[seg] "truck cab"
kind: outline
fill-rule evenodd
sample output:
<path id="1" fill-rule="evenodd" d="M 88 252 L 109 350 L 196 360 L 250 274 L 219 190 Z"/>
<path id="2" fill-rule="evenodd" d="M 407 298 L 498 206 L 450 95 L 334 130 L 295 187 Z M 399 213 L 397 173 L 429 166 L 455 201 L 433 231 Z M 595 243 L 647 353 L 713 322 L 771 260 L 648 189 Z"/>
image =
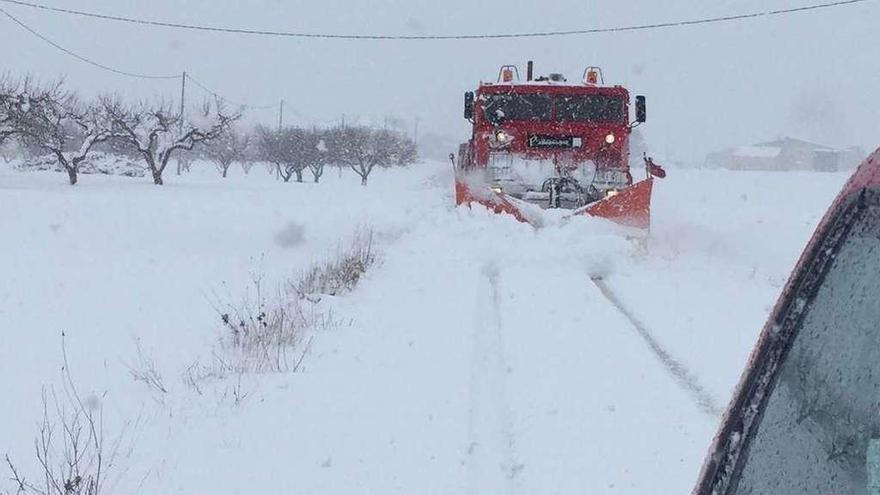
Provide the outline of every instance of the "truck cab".
<path id="1" fill-rule="evenodd" d="M 545 207 L 578 208 L 604 198 L 632 185 L 633 178 L 629 168 L 629 138 L 633 128 L 645 120 L 644 97 L 636 97 L 635 123 L 630 123 L 630 93 L 621 86 L 605 86 L 600 68 L 588 67 L 579 81 L 569 83 L 560 73 L 533 79 L 530 62 L 526 81 L 520 81 L 515 66 L 502 66 L 497 82 L 481 82 L 476 91 L 465 94 L 465 117 L 472 122 L 472 137 L 460 148 L 459 161 L 464 169 L 483 172 L 485 181 L 495 191 Z"/>

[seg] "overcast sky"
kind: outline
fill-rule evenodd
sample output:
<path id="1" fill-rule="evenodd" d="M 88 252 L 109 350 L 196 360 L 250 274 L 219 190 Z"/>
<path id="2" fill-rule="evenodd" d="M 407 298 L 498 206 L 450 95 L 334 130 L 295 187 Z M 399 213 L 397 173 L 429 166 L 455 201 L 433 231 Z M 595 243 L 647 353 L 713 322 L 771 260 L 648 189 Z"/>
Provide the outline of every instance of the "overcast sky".
<path id="1" fill-rule="evenodd" d="M 588 65 L 602 65 L 607 82 L 618 83 L 648 97 L 649 121 L 643 129 L 650 147 L 664 156 L 699 162 L 707 152 L 791 135 L 838 146 L 858 145 L 872 151 L 880 142 L 880 108 L 874 96 L 880 92 L 880 44 L 877 37 L 880 0 L 863 4 L 749 21 L 640 32 L 537 39 L 481 41 L 349 41 L 305 40 L 205 33 L 123 24 L 44 12 L 4 3 L 1 7 L 67 48 L 122 70 L 163 74 L 186 71 L 228 98 L 262 106 L 286 99 L 288 122 L 323 124 L 346 117 L 382 121 L 387 115 L 406 120 L 408 130 L 418 116 L 422 136 L 436 135 L 459 141 L 468 138 L 468 124 L 461 118 L 462 94 L 482 80 L 494 79 L 500 64 L 536 60 L 536 73 L 563 72 L 572 80 Z M 661 22 L 801 6 L 825 0 L 563 0 L 536 2 L 505 0 L 263 0 L 228 2 L 220 0 L 39 0 L 50 5 L 167 21 L 295 31 L 370 34 L 463 34 L 559 30 Z M 0 42 L 5 48 L 0 69 L 16 74 L 29 72 L 46 79 L 64 75 L 70 86 L 88 94 L 114 90 L 134 98 L 161 96 L 178 99 L 179 82 L 138 80 L 101 71 L 60 52 L 0 16 Z M 253 111 L 249 118 L 264 123 L 277 122 L 277 109 Z M 201 98 L 201 91 L 191 87 L 191 96 Z"/>

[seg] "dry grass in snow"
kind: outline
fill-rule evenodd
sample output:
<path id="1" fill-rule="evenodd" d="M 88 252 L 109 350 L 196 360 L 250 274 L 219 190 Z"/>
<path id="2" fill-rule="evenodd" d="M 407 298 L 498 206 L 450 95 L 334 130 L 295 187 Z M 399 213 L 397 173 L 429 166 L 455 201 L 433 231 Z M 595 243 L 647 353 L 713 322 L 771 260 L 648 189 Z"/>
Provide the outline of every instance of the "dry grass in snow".
<path id="1" fill-rule="evenodd" d="M 295 280 L 290 281 L 282 288 L 267 292 L 262 276 L 254 276 L 250 293 L 237 305 L 228 304 L 219 311 L 223 329 L 218 348 L 213 357 L 213 363 L 209 366 L 194 364 L 184 373 L 184 382 L 198 391 L 200 382 L 206 379 L 249 373 L 294 372 L 299 370 L 315 336 L 338 325 L 331 308 L 321 302 L 321 295 L 338 296 L 354 289 L 363 276 L 376 262 L 378 257 L 374 249 L 372 231 L 361 231 L 356 234 L 329 259 L 316 263 L 307 269 Z"/>

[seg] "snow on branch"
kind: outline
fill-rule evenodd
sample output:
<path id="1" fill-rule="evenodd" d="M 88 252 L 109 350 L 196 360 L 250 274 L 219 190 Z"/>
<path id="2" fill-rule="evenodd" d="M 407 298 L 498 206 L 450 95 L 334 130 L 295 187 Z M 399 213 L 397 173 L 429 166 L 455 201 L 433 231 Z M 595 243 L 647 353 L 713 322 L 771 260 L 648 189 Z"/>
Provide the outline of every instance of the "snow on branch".
<path id="1" fill-rule="evenodd" d="M 240 112 L 227 112 L 220 100 L 213 102 L 205 102 L 195 115 L 182 115 L 168 102 L 142 102 L 133 106 L 113 105 L 107 110 L 114 115 L 113 121 L 114 127 L 124 139 L 132 145 L 144 160 L 152 174 L 155 184 L 163 185 L 162 176 L 171 157 L 176 153 L 183 150 L 192 150 L 196 145 L 221 138 L 241 116 Z"/>
<path id="2" fill-rule="evenodd" d="M 212 161 L 220 172 L 223 178 L 226 178 L 229 169 L 233 164 L 238 162 L 243 163 L 246 159 L 247 152 L 251 146 L 251 136 L 235 126 L 230 126 L 227 132 L 223 133 L 218 137 L 206 144 L 203 151 L 203 156 Z"/>
<path id="3" fill-rule="evenodd" d="M 4 123 L 0 131 L 7 136 L 14 136 L 25 145 L 41 149 L 52 155 L 67 172 L 71 185 L 76 184 L 80 167 L 96 144 L 106 141 L 115 136 L 110 119 L 101 105 L 82 102 L 76 94 L 65 89 L 61 82 L 40 86 L 27 81 L 21 85 L 19 92 L 11 97 L 7 96 L 0 116 Z"/>

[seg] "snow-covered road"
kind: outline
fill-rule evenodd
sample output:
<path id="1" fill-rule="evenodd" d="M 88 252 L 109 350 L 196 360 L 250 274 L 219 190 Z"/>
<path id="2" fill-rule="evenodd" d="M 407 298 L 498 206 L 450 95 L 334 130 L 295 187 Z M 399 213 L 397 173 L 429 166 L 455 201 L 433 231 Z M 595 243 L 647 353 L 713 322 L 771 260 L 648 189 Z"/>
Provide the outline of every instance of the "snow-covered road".
<path id="1" fill-rule="evenodd" d="M 59 330 L 65 329 L 76 381 L 103 400 L 109 428 L 133 421 L 132 450 L 121 459 L 116 484 L 120 493 L 561 493 L 688 493 L 717 424 L 705 401 L 724 406 L 767 313 L 811 230 L 847 175 L 843 174 L 770 174 L 673 170 L 657 187 L 654 228 L 646 250 L 613 225 L 589 218 L 551 221 L 538 231 L 508 218 L 451 206 L 451 173 L 445 164 L 426 164 L 408 171 L 383 171 L 364 189 L 351 177 L 328 177 L 322 185 L 279 184 L 262 175 L 222 179 L 195 174 L 161 189 L 126 179 L 87 177 L 72 191 L 52 174 L 0 174 L 4 257 L 0 257 L 0 394 L 10 405 L 0 410 L 0 450 L 32 470 L 32 444 L 42 385 L 59 383 Z M 301 374 L 251 376 L 199 396 L 183 385 L 179 375 L 194 360 L 209 354 L 219 328 L 211 301 L 242 296 L 255 270 L 276 283 L 335 250 L 339 240 L 365 224 L 374 228 L 382 260 L 353 293 L 330 300 L 343 326 L 317 336 Z M 170 392 L 159 397 L 131 379 L 127 367 L 134 357 L 134 337 L 154 355 Z M 590 277 L 600 278 L 684 374 L 671 369 Z M 248 398 L 237 407 L 223 397 L 230 387 L 244 388 Z M 302 239 L 281 235 L 294 225 L 304 232 Z"/>
<path id="2" fill-rule="evenodd" d="M 385 265 L 351 299 L 361 310 L 358 321 L 373 341 L 381 334 L 382 342 L 357 345 L 359 360 L 369 348 L 375 350 L 369 362 L 381 362 L 391 376 L 378 381 L 375 401 L 404 413 L 393 422 L 381 417 L 369 425 L 351 425 L 351 431 L 380 429 L 396 439 L 405 423 L 406 438 L 384 454 L 367 460 L 395 478 L 402 494 L 416 490 L 434 493 L 641 493 L 660 485 L 687 491 L 715 425 L 637 335 L 628 321 L 589 280 L 593 273 L 609 272 L 639 253 L 639 247 L 610 226 L 586 219 L 535 231 L 508 218 L 497 218 L 485 212 L 461 210 L 442 215 L 418 226 L 387 249 Z M 419 469 L 412 465 L 414 457 L 427 463 Z"/>

